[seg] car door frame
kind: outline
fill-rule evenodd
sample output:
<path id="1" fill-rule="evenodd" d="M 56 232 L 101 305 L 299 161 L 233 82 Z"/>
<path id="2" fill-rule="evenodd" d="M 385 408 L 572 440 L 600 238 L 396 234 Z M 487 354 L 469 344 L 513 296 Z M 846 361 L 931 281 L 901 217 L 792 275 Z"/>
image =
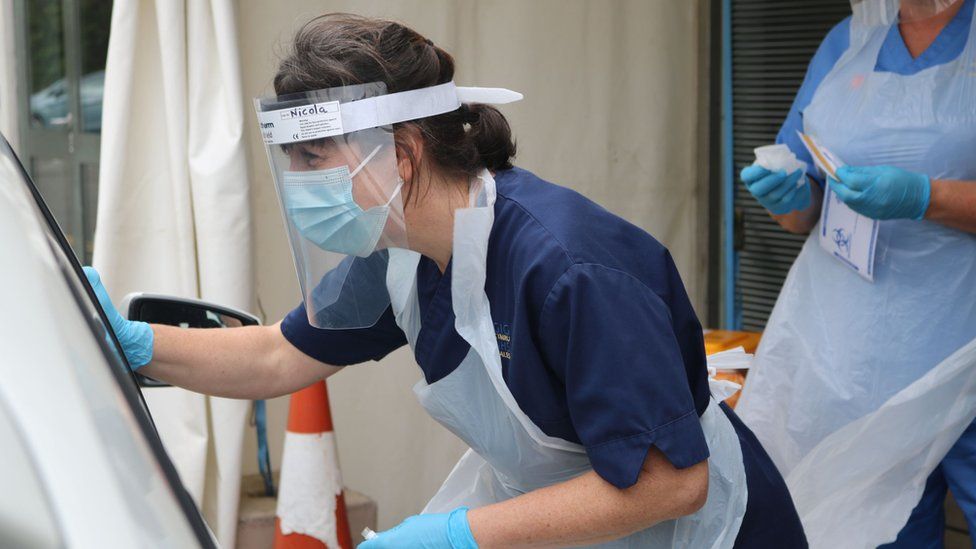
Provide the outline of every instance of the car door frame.
<path id="1" fill-rule="evenodd" d="M 101 350 L 125 400 L 131 409 L 138 426 L 158 463 L 166 480 L 170 484 L 179 505 L 202 547 L 217 547 L 216 541 L 192 497 L 185 488 L 173 463 L 165 450 L 134 374 L 130 368 L 119 341 L 87 278 L 75 253 L 30 176 L 4 136 L 0 133 L 0 154 L 9 154 L 15 160 L 26 185 L 54 238 L 72 269 L 73 273 L 61 272 L 66 278 L 74 274 L 88 295 L 78 294 L 77 286 L 69 280 L 67 284 L 75 300 L 74 305 L 84 312 L 86 304 L 98 311 L 102 323 L 112 338 L 111 343 L 96 335 L 101 331 L 94 318 L 84 314 L 92 336 Z"/>

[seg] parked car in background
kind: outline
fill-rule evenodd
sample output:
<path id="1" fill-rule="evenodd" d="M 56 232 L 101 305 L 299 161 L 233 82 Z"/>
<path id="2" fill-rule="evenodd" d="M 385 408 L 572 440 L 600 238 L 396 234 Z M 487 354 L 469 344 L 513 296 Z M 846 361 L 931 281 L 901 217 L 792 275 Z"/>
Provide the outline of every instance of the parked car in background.
<path id="1" fill-rule="evenodd" d="M 66 78 L 60 78 L 41 90 L 30 95 L 30 110 L 32 120 L 43 126 L 57 126 L 69 124 L 69 96 Z M 87 132 L 101 132 L 102 104 L 105 70 L 97 70 L 81 76 L 80 81 L 80 93 L 82 120 L 81 130 Z"/>

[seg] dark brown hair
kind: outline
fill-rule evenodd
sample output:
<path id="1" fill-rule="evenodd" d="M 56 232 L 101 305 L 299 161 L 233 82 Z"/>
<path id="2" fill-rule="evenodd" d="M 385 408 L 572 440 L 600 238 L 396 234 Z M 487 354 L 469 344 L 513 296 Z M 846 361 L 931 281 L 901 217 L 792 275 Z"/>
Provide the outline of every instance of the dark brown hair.
<path id="1" fill-rule="evenodd" d="M 276 93 L 282 95 L 349 85 L 382 82 L 390 93 L 427 87 L 449 82 L 453 79 L 455 68 L 452 56 L 415 31 L 396 22 L 347 14 L 327 14 L 312 19 L 296 33 L 290 52 L 281 60 L 274 82 Z M 394 125 L 396 131 L 409 124 L 418 128 L 423 139 L 425 156 L 445 175 L 474 175 L 484 167 L 494 171 L 512 167 L 511 160 L 516 151 L 509 124 L 501 112 L 492 106 L 480 104 L 466 104 L 455 111 Z M 396 142 L 400 152 L 407 155 L 416 169 L 416 161 L 403 144 L 401 132 L 397 131 Z"/>

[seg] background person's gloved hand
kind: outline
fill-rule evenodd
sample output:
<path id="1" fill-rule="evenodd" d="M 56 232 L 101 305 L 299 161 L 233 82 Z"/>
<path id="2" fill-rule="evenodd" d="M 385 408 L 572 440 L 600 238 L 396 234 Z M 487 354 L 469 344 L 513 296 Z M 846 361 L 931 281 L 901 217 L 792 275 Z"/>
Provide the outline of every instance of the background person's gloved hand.
<path id="1" fill-rule="evenodd" d="M 789 213 L 796 210 L 805 210 L 811 203 L 811 192 L 809 184 L 805 181 L 798 187 L 798 183 L 804 175 L 803 170 L 797 170 L 787 175 L 785 171 L 771 171 L 758 165 L 754 164 L 742 170 L 740 177 L 751 194 L 769 211 L 773 214 L 780 215 Z"/>
<path id="2" fill-rule="evenodd" d="M 130 367 L 134 370 L 150 362 L 152 358 L 154 335 L 152 330 L 148 323 L 139 321 L 130 321 L 123 318 L 112 303 L 98 273 L 94 268 L 86 266 L 83 269 L 96 295 L 110 322 L 112 328 L 122 346 Z"/>
<path id="3" fill-rule="evenodd" d="M 477 544 L 473 537 L 467 519 L 468 508 L 462 506 L 448 514 L 432 514 L 416 515 L 408 518 L 403 522 L 390 530 L 378 533 L 376 537 L 359 545 L 358 549 L 385 549 L 400 548 L 435 549 L 477 549 Z"/>
<path id="4" fill-rule="evenodd" d="M 907 219 L 922 220 L 929 205 L 931 189 L 931 181 L 927 175 L 888 166 L 856 167 L 846 166 L 837 169 L 838 180 L 829 177 L 829 184 L 838 197 L 855 211 L 870 218 L 879 220 L 898 219 Z"/>

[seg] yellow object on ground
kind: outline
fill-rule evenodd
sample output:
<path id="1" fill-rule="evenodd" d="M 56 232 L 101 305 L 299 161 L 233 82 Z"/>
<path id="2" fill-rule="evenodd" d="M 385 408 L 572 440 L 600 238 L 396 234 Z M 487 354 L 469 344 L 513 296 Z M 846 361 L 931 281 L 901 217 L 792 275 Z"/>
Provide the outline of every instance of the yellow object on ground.
<path id="1" fill-rule="evenodd" d="M 755 353 L 761 338 L 762 333 L 752 332 L 717 330 L 706 330 L 704 335 L 706 355 L 710 355 L 719 352 L 741 347 L 748 353 Z M 729 380 L 744 386 L 747 371 L 743 370 L 719 370 L 715 378 Z M 725 400 L 725 403 L 734 408 L 742 391 L 740 391 Z"/>

